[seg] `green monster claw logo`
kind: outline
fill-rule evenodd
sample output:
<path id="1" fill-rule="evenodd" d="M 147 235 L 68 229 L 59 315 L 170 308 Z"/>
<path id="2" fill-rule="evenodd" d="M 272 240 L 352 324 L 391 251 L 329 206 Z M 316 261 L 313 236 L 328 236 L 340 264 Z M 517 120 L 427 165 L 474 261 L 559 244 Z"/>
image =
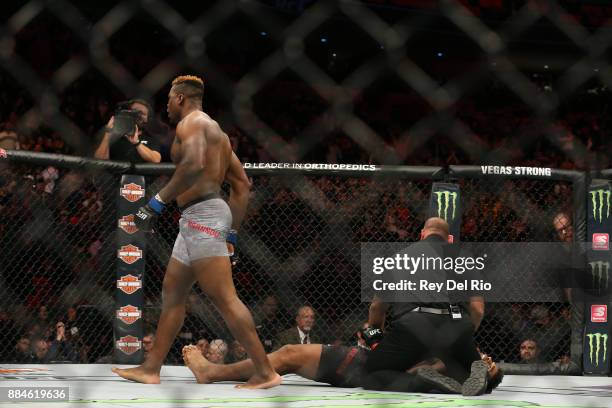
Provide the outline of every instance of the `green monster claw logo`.
<path id="1" fill-rule="evenodd" d="M 594 262 L 588 262 L 591 267 L 591 272 L 593 280 L 593 289 L 604 289 L 604 290 L 608 288 L 609 276 L 610 263 L 606 261 L 598 261 Z"/>
<path id="2" fill-rule="evenodd" d="M 602 364 L 605 364 L 607 357 L 607 345 L 608 335 L 600 333 L 594 333 L 590 334 L 586 334 L 589 339 L 589 360 L 591 364 L 595 364 L 596 368 L 599 364 L 599 360 L 600 350 L 603 349 Z M 595 350 L 593 344 L 594 342 L 595 339 Z"/>
<path id="3" fill-rule="evenodd" d="M 603 215 L 604 203 L 606 208 L 605 214 L 605 219 L 608 219 L 610 212 L 610 200 L 611 192 L 610 190 L 598 189 L 589 192 L 591 196 L 592 203 L 593 209 L 593 217 L 598 223 L 602 223 L 604 219 Z M 603 200 L 605 195 L 605 201 Z"/>
<path id="4" fill-rule="evenodd" d="M 451 220 L 455 220 L 456 206 L 457 192 L 443 191 L 434 192 L 437 197 L 437 205 L 438 217 L 442 218 L 447 221 L 448 211 L 451 204 L 451 198 L 452 200 L 452 207 Z"/>

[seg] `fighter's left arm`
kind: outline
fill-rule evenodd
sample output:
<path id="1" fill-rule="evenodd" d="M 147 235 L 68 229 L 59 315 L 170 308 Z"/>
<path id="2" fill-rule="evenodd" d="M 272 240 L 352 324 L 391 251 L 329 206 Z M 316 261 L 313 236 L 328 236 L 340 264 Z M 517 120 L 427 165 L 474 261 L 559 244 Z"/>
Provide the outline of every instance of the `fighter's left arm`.
<path id="1" fill-rule="evenodd" d="M 180 131 L 180 160 L 172 177 L 168 183 L 159 191 L 158 195 L 164 203 L 169 203 L 182 193 L 191 187 L 199 174 L 205 168 L 205 154 L 207 146 L 205 134 L 206 130 L 206 125 L 196 119 L 183 125 Z"/>

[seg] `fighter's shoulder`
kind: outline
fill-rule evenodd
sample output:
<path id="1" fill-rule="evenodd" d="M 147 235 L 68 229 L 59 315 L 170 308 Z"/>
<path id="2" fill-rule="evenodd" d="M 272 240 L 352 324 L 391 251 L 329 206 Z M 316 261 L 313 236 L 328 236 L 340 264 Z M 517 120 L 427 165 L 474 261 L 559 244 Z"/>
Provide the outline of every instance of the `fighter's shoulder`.
<path id="1" fill-rule="evenodd" d="M 189 131 L 198 130 L 202 130 L 207 136 L 214 135 L 218 133 L 222 133 L 220 127 L 218 123 L 205 113 L 201 111 L 197 111 L 191 113 L 181 120 L 177 126 L 177 133 L 182 133 L 188 129 Z"/>

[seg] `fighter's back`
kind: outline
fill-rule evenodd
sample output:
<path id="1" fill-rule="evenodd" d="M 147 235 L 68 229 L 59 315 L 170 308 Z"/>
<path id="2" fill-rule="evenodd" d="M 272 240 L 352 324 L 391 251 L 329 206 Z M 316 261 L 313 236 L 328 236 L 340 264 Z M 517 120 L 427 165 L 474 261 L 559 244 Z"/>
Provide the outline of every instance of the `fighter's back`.
<path id="1" fill-rule="evenodd" d="M 232 148 L 228 137 L 221 129 L 217 122 L 212 119 L 205 113 L 201 111 L 194 111 L 182 119 L 177 126 L 176 131 L 176 138 L 180 143 L 191 137 L 195 137 L 204 138 L 205 144 L 205 148 L 202 153 L 202 161 L 204 167 L 190 188 L 176 198 L 177 204 L 181 206 L 186 203 L 193 201 L 209 193 L 219 192 L 221 185 L 225 179 L 232 155 Z M 182 158 L 175 157 L 176 162 Z"/>

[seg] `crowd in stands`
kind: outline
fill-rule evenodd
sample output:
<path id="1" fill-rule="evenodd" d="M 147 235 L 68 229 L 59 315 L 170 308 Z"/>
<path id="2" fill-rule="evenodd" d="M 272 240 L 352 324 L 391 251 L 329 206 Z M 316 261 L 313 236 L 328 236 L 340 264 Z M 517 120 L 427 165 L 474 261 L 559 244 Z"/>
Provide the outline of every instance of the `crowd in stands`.
<path id="1" fill-rule="evenodd" d="M 77 305 L 68 307 L 64 314 L 53 314 L 46 305 L 42 305 L 29 317 L 27 310 L 18 308 L 0 309 L 0 329 L 3 333 L 0 343 L 0 363 L 112 363 L 112 349 L 107 345 L 97 344 L 89 331 L 98 329 L 95 323 L 80 315 L 87 309 Z M 499 339 L 505 338 L 506 345 L 502 348 L 495 346 L 496 339 L 490 339 L 480 342 L 480 349 L 496 353 L 496 360 L 524 364 L 569 360 L 569 309 L 565 308 L 557 319 L 553 317 L 550 307 L 542 304 L 526 305 L 515 304 L 509 309 L 510 313 L 499 332 Z M 268 295 L 253 307 L 257 330 L 268 352 L 274 351 L 287 344 L 342 344 L 366 347 L 360 333 L 360 328 L 367 328 L 367 322 L 355 325 L 353 333 L 343 338 L 336 336 L 309 305 L 301 305 L 293 316 L 283 311 L 274 295 Z M 212 332 L 202 316 L 197 316 L 190 322 L 186 321 L 167 359 L 167 364 L 182 364 L 181 347 L 193 343 L 209 361 L 220 364 L 235 362 L 248 358 L 245 350 L 239 342 L 224 334 L 220 336 Z M 145 358 L 155 342 L 154 326 L 146 325 L 142 343 Z"/>
<path id="2" fill-rule="evenodd" d="M 242 162 L 298 162 L 395 164 L 416 165 L 495 164 L 521 165 L 572 169 L 607 168 L 612 165 L 609 160 L 610 141 L 605 132 L 612 122 L 610 90 L 602 89 L 595 94 L 585 90 L 560 111 L 557 120 L 544 123 L 521 103 L 508 104 L 504 101 L 514 96 L 510 90 L 498 91 L 493 97 L 471 98 L 461 102 L 456 106 L 454 115 L 459 122 L 451 122 L 448 128 L 434 132 L 421 144 L 417 123 L 423 116 L 398 112 L 399 108 L 428 115 L 423 102 L 409 96 L 390 92 L 364 96 L 356 105 L 355 115 L 369 126 L 377 137 L 373 145 L 376 149 L 388 154 L 378 154 L 360 145 L 359 134 L 342 131 L 342 122 L 328 113 L 323 113 L 325 105 L 320 98 L 315 98 L 310 88 L 299 82 L 280 81 L 276 86 L 285 88 L 285 92 L 273 92 L 277 88 L 265 88 L 266 94 L 257 100 L 268 101 L 256 107 L 256 112 L 266 126 L 248 122 L 238 123 L 224 119 L 229 112 L 218 110 L 212 113 L 214 119 L 216 113 Z M 51 129 L 40 123 L 32 127 L 14 112 L 9 112 L 0 126 L 0 146 L 13 147 L 9 142 L 3 143 L 3 136 L 11 134 L 17 137 L 20 149 L 52 153 L 79 153 L 64 140 L 60 131 Z M 113 113 L 108 109 L 103 117 L 90 123 L 83 135 L 89 135 L 87 151 L 80 151 L 81 155 L 92 155 L 100 140 L 100 133 Z M 170 161 L 169 148 L 173 137 L 171 132 L 165 131 L 156 135 L 156 143 L 160 145 L 163 161 Z M 454 136 L 451 129 L 464 125 L 470 136 Z M 276 102 L 291 106 L 293 111 L 281 115 Z M 315 135 L 308 129 L 313 126 L 324 129 Z M 158 112 L 157 119 L 161 123 L 164 115 Z"/>

